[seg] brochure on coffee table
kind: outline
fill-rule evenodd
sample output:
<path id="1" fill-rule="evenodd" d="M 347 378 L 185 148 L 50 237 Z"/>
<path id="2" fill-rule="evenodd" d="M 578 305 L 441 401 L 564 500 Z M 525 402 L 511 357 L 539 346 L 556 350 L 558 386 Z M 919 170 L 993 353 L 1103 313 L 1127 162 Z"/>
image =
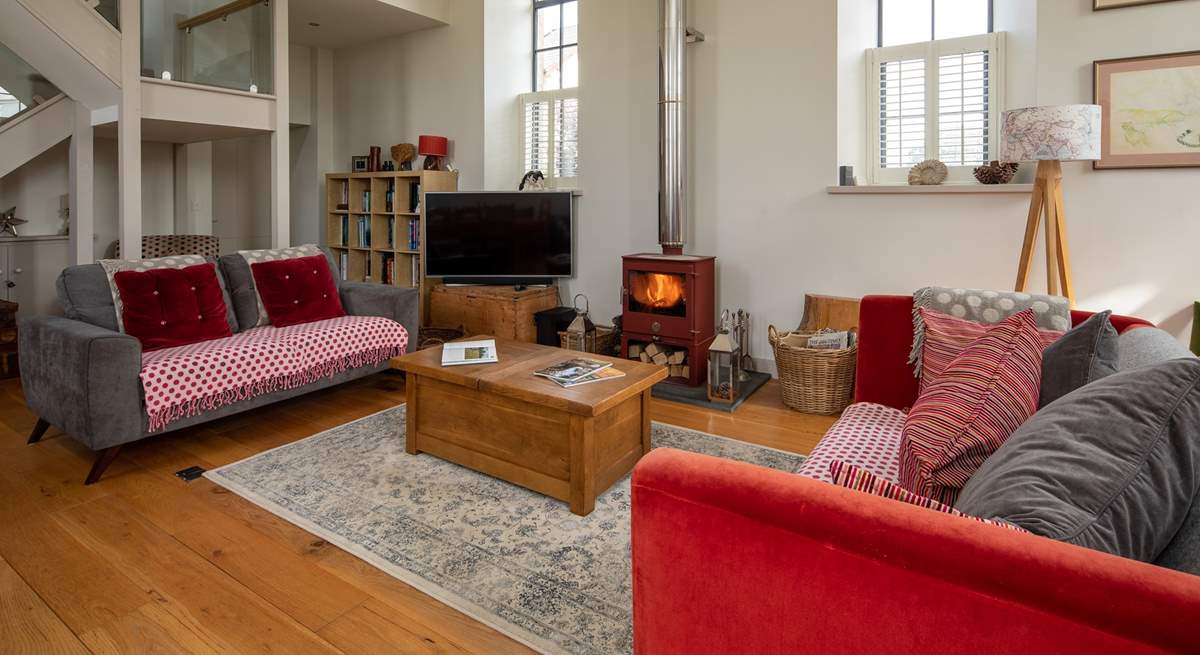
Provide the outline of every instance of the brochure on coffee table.
<path id="1" fill-rule="evenodd" d="M 570 388 L 582 385 L 609 380 L 617 379 L 625 376 L 625 373 L 614 368 L 608 367 L 584 376 L 573 381 L 566 382 L 555 380 L 561 387 Z"/>
<path id="2" fill-rule="evenodd" d="M 535 375 L 546 377 L 559 383 L 572 382 L 596 372 L 611 367 L 610 363 L 596 360 L 580 358 L 573 358 L 534 372 Z"/>
<path id="3" fill-rule="evenodd" d="M 442 366 L 449 366 L 494 363 L 498 362 L 498 355 L 495 340 L 482 340 L 478 341 L 456 342 L 444 343 L 441 362 Z"/>

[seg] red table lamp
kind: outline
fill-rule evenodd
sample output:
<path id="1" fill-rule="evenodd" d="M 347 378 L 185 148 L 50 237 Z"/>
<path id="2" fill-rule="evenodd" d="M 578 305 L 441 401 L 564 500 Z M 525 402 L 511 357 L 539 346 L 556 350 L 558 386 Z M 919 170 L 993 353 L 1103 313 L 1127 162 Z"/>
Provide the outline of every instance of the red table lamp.
<path id="1" fill-rule="evenodd" d="M 420 135 L 418 145 L 418 154 L 426 157 L 423 167 L 426 170 L 442 170 L 441 160 L 448 155 L 448 140 L 446 137 L 430 135 Z"/>

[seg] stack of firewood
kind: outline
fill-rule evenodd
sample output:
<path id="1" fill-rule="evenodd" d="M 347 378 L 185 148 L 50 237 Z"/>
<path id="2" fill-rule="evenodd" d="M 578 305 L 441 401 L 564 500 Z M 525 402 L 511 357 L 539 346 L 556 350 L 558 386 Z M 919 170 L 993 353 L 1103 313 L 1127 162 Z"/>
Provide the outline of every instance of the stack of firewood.
<path id="1" fill-rule="evenodd" d="M 630 344 L 628 352 L 629 358 L 647 363 L 651 363 L 667 367 L 671 377 L 680 377 L 685 378 L 689 377 L 690 371 L 688 363 L 688 351 L 684 348 L 675 348 L 656 343 L 651 343 L 646 345 Z"/>

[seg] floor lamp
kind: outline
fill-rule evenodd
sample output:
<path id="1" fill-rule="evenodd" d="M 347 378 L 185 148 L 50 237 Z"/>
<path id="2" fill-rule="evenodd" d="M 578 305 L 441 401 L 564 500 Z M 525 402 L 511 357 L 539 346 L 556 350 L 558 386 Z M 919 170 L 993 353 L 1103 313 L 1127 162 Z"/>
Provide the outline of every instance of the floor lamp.
<path id="1" fill-rule="evenodd" d="M 1038 161 L 1038 164 L 1018 268 L 1015 291 L 1026 292 L 1040 223 L 1045 217 L 1047 289 L 1051 296 L 1063 294 L 1074 308 L 1075 301 L 1063 201 L 1061 162 L 1099 160 L 1101 151 L 1101 108 L 1097 105 L 1065 105 L 1024 108 L 1004 112 L 1000 160 L 1008 162 Z"/>

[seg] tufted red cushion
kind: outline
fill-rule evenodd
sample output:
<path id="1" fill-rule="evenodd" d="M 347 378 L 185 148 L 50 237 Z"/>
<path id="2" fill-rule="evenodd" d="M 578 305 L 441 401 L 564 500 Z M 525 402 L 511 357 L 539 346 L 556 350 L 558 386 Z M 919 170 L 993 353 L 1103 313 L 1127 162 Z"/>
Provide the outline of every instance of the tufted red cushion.
<path id="1" fill-rule="evenodd" d="M 166 268 L 143 271 L 120 271 L 113 275 L 123 307 L 122 317 L 126 333 L 139 339 L 145 352 L 231 336 L 222 291 L 213 262 L 178 269 Z"/>
<path id="2" fill-rule="evenodd" d="M 255 263 L 251 267 L 256 287 L 261 297 L 271 323 L 274 327 L 283 327 L 345 316 L 335 283 L 324 254 L 313 256 Z"/>
<path id="3" fill-rule="evenodd" d="M 1036 411 L 1039 397 L 1043 344 L 1031 310 L 1026 310 L 988 328 L 985 334 L 954 359 L 938 379 L 921 393 L 906 419 L 901 436 L 899 478 L 902 486 L 910 491 L 952 506 L 962 487 L 988 457 L 1027 419 Z"/>

